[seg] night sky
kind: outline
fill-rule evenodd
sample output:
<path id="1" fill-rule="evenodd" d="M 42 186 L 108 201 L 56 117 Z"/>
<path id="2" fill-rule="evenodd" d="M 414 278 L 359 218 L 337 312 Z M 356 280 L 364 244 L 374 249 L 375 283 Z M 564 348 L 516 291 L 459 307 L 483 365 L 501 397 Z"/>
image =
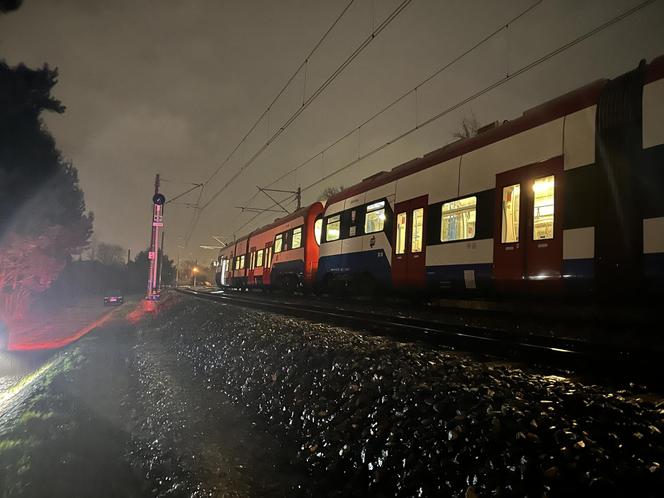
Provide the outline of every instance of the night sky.
<path id="1" fill-rule="evenodd" d="M 48 65 L 59 68 L 60 78 L 54 94 L 67 106 L 66 114 L 43 116 L 62 151 L 78 168 L 88 208 L 94 211 L 96 238 L 139 251 L 148 245 L 152 182 L 157 171 L 164 177 L 163 191 L 169 198 L 210 176 L 258 117 L 349 0 L 176 1 L 172 0 L 25 0 L 19 11 L 0 17 L 0 56 L 11 64 Z M 259 185 L 265 185 L 337 139 L 534 2 L 413 0 L 272 146 L 203 212 L 188 247 L 180 250 L 181 256 L 210 261 L 216 253 L 199 249 L 199 244 L 214 244 L 211 234 L 229 237 L 253 215 L 238 211 Z M 393 110 L 305 168 L 275 186 L 284 189 L 303 187 L 414 125 L 449 106 L 639 2 L 631 0 L 545 1 L 486 45 L 417 91 L 417 114 L 414 98 L 407 98 Z M 402 141 L 303 194 L 304 204 L 316 200 L 326 185 L 346 185 L 447 144 L 461 117 L 473 112 L 481 124 L 517 117 L 526 109 L 601 77 L 612 77 L 636 67 L 640 59 L 664 54 L 664 1 L 659 1 L 620 23 L 426 127 Z M 290 114 L 307 98 L 402 0 L 356 0 L 307 67 L 306 79 L 301 72 L 280 101 L 223 170 L 205 188 L 201 201 L 208 200 Z M 166 251 L 174 258 L 192 218 L 192 209 L 180 204 L 169 204 L 166 213 Z M 263 215 L 241 232 L 272 220 L 275 213 Z M 259 196 L 253 205 L 266 207 L 270 201 Z M 197 196 L 194 192 L 180 200 L 193 203 Z"/>

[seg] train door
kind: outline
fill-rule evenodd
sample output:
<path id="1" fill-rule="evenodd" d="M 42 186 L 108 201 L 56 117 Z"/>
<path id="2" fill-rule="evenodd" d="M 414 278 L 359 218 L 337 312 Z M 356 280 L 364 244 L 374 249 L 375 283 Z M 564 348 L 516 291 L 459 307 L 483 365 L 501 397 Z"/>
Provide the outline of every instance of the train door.
<path id="1" fill-rule="evenodd" d="M 272 244 L 273 243 L 269 242 L 265 244 L 264 264 L 263 273 L 263 285 L 270 285 L 271 281 L 272 254 Z"/>
<path id="2" fill-rule="evenodd" d="M 224 286 L 228 285 L 227 279 L 228 265 L 229 261 L 227 257 L 222 257 L 221 261 L 220 286 Z"/>
<path id="3" fill-rule="evenodd" d="M 498 288 L 505 290 L 557 289 L 562 283 L 561 275 L 562 267 L 562 192 L 563 168 L 561 157 L 509 171 L 496 175 L 496 190 L 494 248 L 494 277 Z"/>
<path id="4" fill-rule="evenodd" d="M 255 266 L 256 248 L 251 246 L 248 257 L 247 270 L 247 285 L 254 285 L 254 274 Z"/>
<path id="5" fill-rule="evenodd" d="M 395 288 L 424 288 L 425 284 L 426 210 L 429 196 L 423 196 L 395 204 L 395 228 L 392 264 L 392 281 Z"/>

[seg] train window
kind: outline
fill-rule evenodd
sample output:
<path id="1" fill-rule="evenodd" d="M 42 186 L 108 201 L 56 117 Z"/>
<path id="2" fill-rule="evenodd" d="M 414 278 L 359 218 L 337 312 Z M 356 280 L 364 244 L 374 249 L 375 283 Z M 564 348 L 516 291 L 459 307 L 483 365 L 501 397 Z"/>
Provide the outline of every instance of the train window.
<path id="1" fill-rule="evenodd" d="M 293 230 L 292 237 L 292 241 L 291 248 L 294 249 L 300 248 L 302 243 L 302 227 L 298 227 L 294 229 Z"/>
<path id="2" fill-rule="evenodd" d="M 424 208 L 419 208 L 412 211 L 412 225 L 411 248 L 411 252 L 414 253 L 421 252 L 422 250 L 423 228 Z"/>
<path id="3" fill-rule="evenodd" d="M 331 241 L 338 240 L 340 236 L 340 232 L 341 224 L 340 215 L 330 216 L 327 220 L 326 233 L 326 241 Z"/>
<path id="4" fill-rule="evenodd" d="M 273 248 L 270 246 L 265 249 L 265 268 L 270 268 L 271 266 L 272 256 L 272 252 Z"/>
<path id="5" fill-rule="evenodd" d="M 283 243 L 283 233 L 281 234 L 276 235 L 274 245 L 274 253 L 278 253 L 282 251 Z"/>
<path id="6" fill-rule="evenodd" d="M 382 231 L 384 227 L 385 217 L 385 201 L 380 201 L 367 206 L 366 211 L 365 223 L 364 230 L 366 234 Z"/>
<path id="7" fill-rule="evenodd" d="M 262 267 L 263 265 L 263 260 L 264 250 L 262 249 L 256 252 L 256 258 L 255 267 Z"/>
<path id="8" fill-rule="evenodd" d="M 241 255 L 240 258 L 239 270 L 240 268 L 241 270 L 245 268 L 245 255 Z"/>
<path id="9" fill-rule="evenodd" d="M 539 178 L 533 183 L 534 201 L 533 228 L 533 240 L 554 239 L 554 175 L 545 177 Z"/>
<path id="10" fill-rule="evenodd" d="M 404 254 L 405 252 L 406 231 L 407 223 L 407 215 L 406 211 L 401 213 L 398 213 L 396 219 L 397 223 L 396 236 L 396 243 L 395 250 L 396 254 Z"/>
<path id="11" fill-rule="evenodd" d="M 235 270 L 239 270 L 240 259 L 241 258 L 237 257 L 235 259 Z"/>
<path id="12" fill-rule="evenodd" d="M 314 224 L 314 233 L 315 239 L 317 244 L 320 245 L 321 241 L 322 231 L 322 222 L 323 222 L 322 218 L 317 218 Z"/>
<path id="13" fill-rule="evenodd" d="M 501 243 L 515 243 L 519 241 L 519 227 L 520 205 L 520 184 L 503 187 L 502 206 L 502 220 Z"/>
<path id="14" fill-rule="evenodd" d="M 441 231 L 441 242 L 447 242 L 461 240 L 471 239 L 475 237 L 476 217 L 476 204 L 477 198 L 473 196 L 445 203 L 442 206 Z"/>

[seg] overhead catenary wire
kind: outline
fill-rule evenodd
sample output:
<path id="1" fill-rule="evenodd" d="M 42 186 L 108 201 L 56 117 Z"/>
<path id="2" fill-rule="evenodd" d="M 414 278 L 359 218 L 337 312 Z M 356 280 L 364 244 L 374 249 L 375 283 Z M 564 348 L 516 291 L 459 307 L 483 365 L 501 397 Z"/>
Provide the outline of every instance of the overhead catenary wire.
<path id="1" fill-rule="evenodd" d="M 171 203 L 184 196 L 196 189 L 200 188 L 202 189 L 203 188 L 203 184 L 193 184 L 194 186 L 168 200 L 167 200 L 165 204 L 167 204 Z"/>
<path id="2" fill-rule="evenodd" d="M 306 68 L 310 59 L 320 47 L 328 36 L 333 30 L 351 7 L 355 0 L 350 0 L 310 51 L 298 66 L 277 94 L 259 117 L 255 121 L 243 137 L 230 152 L 225 159 L 204 182 L 206 186 L 221 170 L 230 160 L 235 153 L 243 144 L 260 123 L 264 117 L 268 116 L 272 108 L 278 100 L 284 93 L 303 68 Z"/>
<path id="3" fill-rule="evenodd" d="M 333 148 L 346 139 L 356 133 L 358 134 L 358 158 L 361 157 L 359 140 L 360 140 L 361 129 L 388 111 L 414 93 L 417 98 L 417 91 L 422 87 L 488 42 L 504 30 L 511 24 L 515 23 L 534 9 L 541 4 L 545 0 L 537 0 L 507 21 L 500 24 L 500 26 L 485 36 L 479 41 L 432 73 L 419 83 L 373 114 L 368 118 L 359 124 L 355 126 L 346 133 L 335 140 L 323 149 L 319 151 L 280 176 L 267 185 L 268 188 L 272 186 L 306 166 L 318 157 L 323 155 L 328 151 Z M 256 199 L 258 194 L 255 193 L 243 204 L 248 206 Z M 416 115 L 416 127 L 419 127 L 418 117 Z"/>
<path id="4" fill-rule="evenodd" d="M 410 135 L 416 131 L 434 122 L 442 117 L 467 104 L 538 66 L 543 63 L 603 31 L 608 28 L 640 11 L 660 0 L 646 0 L 640 3 L 590 30 L 529 63 L 458 102 L 446 108 L 420 124 L 394 137 L 390 140 L 366 153 L 360 157 L 348 162 L 339 168 L 302 188 L 302 192 L 307 191 L 334 176 Z M 260 215 L 256 215 L 235 230 L 236 233 L 241 230 L 255 220 Z"/>
<path id="5" fill-rule="evenodd" d="M 245 162 L 235 174 L 228 180 L 202 205 L 200 209 L 204 210 L 240 176 L 301 114 L 304 110 L 322 94 L 325 90 L 362 52 L 383 30 L 387 28 L 412 1 L 413 0 L 403 0 L 379 26 L 366 38 L 356 48 L 337 68 L 305 101 L 298 109 L 289 116 L 286 120 L 257 151 L 253 154 L 249 160 Z"/>

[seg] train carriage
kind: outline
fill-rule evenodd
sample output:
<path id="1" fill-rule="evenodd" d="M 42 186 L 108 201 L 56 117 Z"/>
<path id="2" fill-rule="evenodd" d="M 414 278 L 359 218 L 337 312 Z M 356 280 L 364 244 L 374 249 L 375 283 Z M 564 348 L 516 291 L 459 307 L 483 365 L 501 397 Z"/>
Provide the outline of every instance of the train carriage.
<path id="1" fill-rule="evenodd" d="M 664 246 L 664 166 L 663 155 L 664 57 L 613 80 L 600 80 L 530 110 L 512 121 L 485 127 L 474 137 L 458 141 L 424 156 L 371 177 L 329 199 L 324 215 L 318 277 L 323 286 L 333 281 L 371 281 L 403 290 L 488 289 L 529 292 L 535 290 L 560 291 L 566 288 L 608 287 L 629 291 L 662 278 Z"/>
<path id="2" fill-rule="evenodd" d="M 220 253 L 219 274 L 223 273 L 224 261 L 234 269 L 229 278 L 223 279 L 220 275 L 217 279 L 219 285 L 248 288 L 282 288 L 291 289 L 309 287 L 313 284 L 318 264 L 321 216 L 324 204 L 316 202 L 268 225 L 256 230 L 233 245 L 232 249 L 224 248 Z"/>

